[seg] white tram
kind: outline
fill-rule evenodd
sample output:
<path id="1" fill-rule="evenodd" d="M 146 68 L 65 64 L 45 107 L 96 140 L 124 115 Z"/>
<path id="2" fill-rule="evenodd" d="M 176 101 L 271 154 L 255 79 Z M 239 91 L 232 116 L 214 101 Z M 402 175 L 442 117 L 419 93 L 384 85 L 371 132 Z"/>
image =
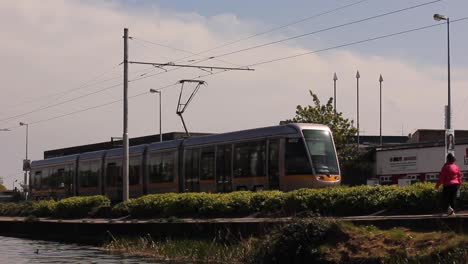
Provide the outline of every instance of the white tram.
<path id="1" fill-rule="evenodd" d="M 253 190 L 276 189 L 287 191 L 302 188 L 314 188 L 335 185 L 341 182 L 340 170 L 331 131 L 327 126 L 314 124 L 289 124 L 283 125 L 167 141 L 135 146 L 129 149 L 129 186 L 130 198 L 152 193 L 183 192 L 229 192 L 239 190 Z M 69 196 L 103 194 L 116 201 L 122 198 L 122 148 L 96 151 L 35 161 L 31 164 L 30 184 L 31 198 L 36 199 L 54 198 L 58 199 Z"/>

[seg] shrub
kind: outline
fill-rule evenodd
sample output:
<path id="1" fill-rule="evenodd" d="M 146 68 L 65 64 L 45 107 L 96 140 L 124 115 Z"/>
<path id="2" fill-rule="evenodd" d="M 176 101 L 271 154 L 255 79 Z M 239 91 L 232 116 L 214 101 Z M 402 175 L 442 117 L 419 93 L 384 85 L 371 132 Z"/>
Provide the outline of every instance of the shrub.
<path id="1" fill-rule="evenodd" d="M 38 217 L 48 217 L 52 215 L 53 215 L 57 205 L 57 202 L 53 200 L 42 200 L 44 201 L 40 201 L 32 203 L 32 206 L 33 210 L 31 214 Z"/>
<path id="2" fill-rule="evenodd" d="M 248 262 L 255 263 L 323 263 L 324 260 L 319 248 L 325 240 L 331 237 L 335 238 L 346 236 L 346 234 L 342 232 L 337 223 L 331 220 L 321 219 L 312 219 L 307 221 L 301 220 L 297 220 L 272 233 L 268 236 L 252 251 L 251 255 L 247 257 Z"/>
<path id="3" fill-rule="evenodd" d="M 122 202 L 115 205 L 111 208 L 111 216 L 114 217 L 121 217 L 125 216 L 130 215 L 130 211 L 128 206 L 128 202 Z"/>
<path id="4" fill-rule="evenodd" d="M 353 187 L 339 186 L 317 189 L 300 189 L 289 192 L 273 191 L 261 191 L 257 192 L 243 191 L 222 194 L 210 193 L 178 193 L 150 194 L 115 205 L 111 211 L 109 199 L 103 196 L 79 197 L 67 198 L 57 202 L 52 200 L 48 201 L 12 203 L 0 203 L 0 215 L 9 216 L 25 216 L 34 215 L 40 217 L 52 216 L 66 218 L 96 216 L 130 216 L 135 218 L 188 217 L 240 217 L 254 214 L 275 216 L 308 215 L 341 216 L 370 214 L 382 210 L 387 210 L 392 213 L 412 213 L 433 212 L 440 200 L 440 192 L 435 189 L 433 183 L 420 183 L 403 187 L 395 186 L 357 186 Z M 468 183 L 464 183 L 458 203 L 458 207 L 468 205 Z"/>
<path id="5" fill-rule="evenodd" d="M 106 207 L 110 206 L 110 201 L 107 197 L 99 195 L 94 196 L 80 197 L 71 197 L 63 199 L 57 202 L 53 214 L 55 217 L 62 218 L 73 218 L 88 217 L 90 212 L 100 207 Z"/>

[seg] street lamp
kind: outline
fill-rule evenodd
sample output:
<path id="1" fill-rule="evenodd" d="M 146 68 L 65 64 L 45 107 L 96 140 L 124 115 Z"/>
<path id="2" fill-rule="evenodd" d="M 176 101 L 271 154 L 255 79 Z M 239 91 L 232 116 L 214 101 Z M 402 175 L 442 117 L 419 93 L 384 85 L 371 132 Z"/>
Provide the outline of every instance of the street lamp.
<path id="1" fill-rule="evenodd" d="M 28 172 L 30 167 L 28 157 L 28 136 L 29 124 L 22 122 L 20 122 L 19 125 L 22 126 L 26 126 L 26 150 L 25 159 L 23 163 L 24 179 L 24 185 L 25 199 L 27 198 L 26 193 L 27 182 L 27 178 Z"/>
<path id="2" fill-rule="evenodd" d="M 162 123 L 161 112 L 162 114 L 161 108 L 162 110 L 161 94 L 162 94 L 160 90 L 150 89 L 151 94 L 152 93 L 156 93 L 159 94 L 159 127 L 160 131 L 159 132 L 160 138 L 160 142 L 162 142 Z"/>
<path id="3" fill-rule="evenodd" d="M 443 20 L 447 21 L 447 56 L 448 76 L 448 97 L 447 116 L 446 129 L 451 129 L 451 89 L 450 68 L 450 31 L 449 24 L 450 26 L 450 21 L 449 17 L 442 15 L 438 14 L 434 14 L 433 16 L 434 20 L 439 21 Z"/>

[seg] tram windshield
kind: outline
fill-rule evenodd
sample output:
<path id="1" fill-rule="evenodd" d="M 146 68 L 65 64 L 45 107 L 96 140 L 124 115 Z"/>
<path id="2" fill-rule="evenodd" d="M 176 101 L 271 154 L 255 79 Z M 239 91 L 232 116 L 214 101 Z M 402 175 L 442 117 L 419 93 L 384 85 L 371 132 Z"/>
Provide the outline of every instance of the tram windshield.
<path id="1" fill-rule="evenodd" d="M 316 174 L 339 174 L 338 164 L 336 155 L 331 135 L 329 131 L 319 130 L 303 130 L 304 136 L 309 153 L 311 157 L 313 167 Z"/>

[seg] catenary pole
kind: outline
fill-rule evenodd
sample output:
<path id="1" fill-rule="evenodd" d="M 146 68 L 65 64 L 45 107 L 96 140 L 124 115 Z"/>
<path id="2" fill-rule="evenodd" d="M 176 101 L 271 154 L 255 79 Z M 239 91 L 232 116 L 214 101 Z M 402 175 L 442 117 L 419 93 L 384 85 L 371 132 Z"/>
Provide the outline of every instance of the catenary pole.
<path id="1" fill-rule="evenodd" d="M 383 78 L 381 74 L 379 79 L 380 87 L 380 146 L 384 145 L 383 144 L 382 135 L 382 86 Z"/>
<path id="2" fill-rule="evenodd" d="M 162 93 L 163 92 L 159 91 L 159 126 L 160 142 L 164 141 L 163 140 L 162 131 L 162 98 L 161 100 Z"/>
<path id="3" fill-rule="evenodd" d="M 357 86 L 357 149 L 359 152 L 360 139 L 359 122 L 359 82 L 360 74 L 358 70 L 356 74 Z"/>
<path id="4" fill-rule="evenodd" d="M 336 73 L 335 71 L 333 79 L 334 83 L 334 100 L 333 98 L 334 102 L 334 109 L 335 113 L 337 112 L 336 107 L 336 82 L 338 79 Z"/>
<path id="5" fill-rule="evenodd" d="M 123 99 L 124 104 L 123 121 L 123 157 L 122 164 L 123 174 L 122 172 L 123 180 L 123 185 L 122 200 L 126 202 L 129 198 L 129 151 L 128 128 L 128 29 L 124 27 L 124 62 L 123 60 L 124 67 L 124 71 L 123 75 L 124 81 L 123 87 L 124 89 L 123 93 L 124 101 Z"/>
<path id="6" fill-rule="evenodd" d="M 450 129 L 452 128 L 451 117 L 451 89 L 450 62 L 450 18 L 447 17 L 447 54 L 448 78 L 448 110 L 447 117 L 448 121 L 447 128 Z"/>

